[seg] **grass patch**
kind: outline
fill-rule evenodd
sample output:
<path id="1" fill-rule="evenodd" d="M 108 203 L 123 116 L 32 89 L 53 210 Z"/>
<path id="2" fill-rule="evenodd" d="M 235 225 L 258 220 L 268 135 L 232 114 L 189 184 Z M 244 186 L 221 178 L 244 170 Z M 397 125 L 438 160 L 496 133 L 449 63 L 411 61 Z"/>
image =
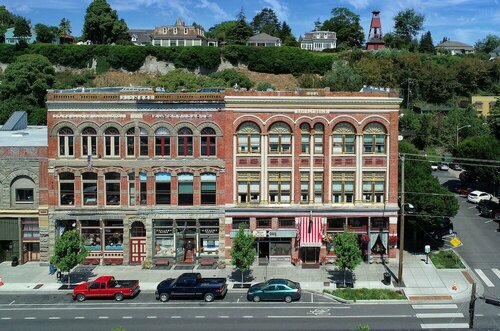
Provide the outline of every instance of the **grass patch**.
<path id="1" fill-rule="evenodd" d="M 439 269 L 461 269 L 465 268 L 459 257 L 451 250 L 446 251 L 432 252 L 430 255 L 431 260 L 435 267 Z"/>
<path id="2" fill-rule="evenodd" d="M 405 300 L 406 298 L 404 294 L 400 291 L 396 291 L 385 289 L 372 289 L 362 288 L 358 289 L 346 288 L 348 289 L 328 290 L 323 291 L 343 299 L 356 301 L 357 300 Z"/>

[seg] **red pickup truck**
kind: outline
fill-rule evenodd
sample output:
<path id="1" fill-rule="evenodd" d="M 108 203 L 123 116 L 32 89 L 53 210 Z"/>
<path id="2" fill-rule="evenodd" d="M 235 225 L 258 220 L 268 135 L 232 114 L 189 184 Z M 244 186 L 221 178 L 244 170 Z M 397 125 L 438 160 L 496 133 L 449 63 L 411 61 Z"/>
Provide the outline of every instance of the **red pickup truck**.
<path id="1" fill-rule="evenodd" d="M 112 276 L 101 276 L 93 281 L 80 284 L 73 289 L 73 299 L 81 302 L 88 298 L 113 298 L 117 301 L 122 301 L 124 298 L 133 297 L 138 294 L 140 290 L 139 281 L 137 280 L 117 280 Z"/>

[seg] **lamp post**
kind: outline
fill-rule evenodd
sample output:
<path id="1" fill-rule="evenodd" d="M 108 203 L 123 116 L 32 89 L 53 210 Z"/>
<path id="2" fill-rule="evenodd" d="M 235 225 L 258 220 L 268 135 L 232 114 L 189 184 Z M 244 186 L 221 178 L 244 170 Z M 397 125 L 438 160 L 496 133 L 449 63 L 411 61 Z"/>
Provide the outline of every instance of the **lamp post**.
<path id="1" fill-rule="evenodd" d="M 466 126 L 458 127 L 457 125 L 456 134 L 456 145 L 460 144 L 459 143 L 459 131 L 465 128 L 469 128 L 472 126 L 470 125 L 464 125 Z"/>
<path id="2" fill-rule="evenodd" d="M 398 284 L 400 287 L 404 287 L 403 276 L 403 256 L 404 252 L 405 230 L 405 192 L 404 188 L 405 182 L 405 154 L 400 154 L 401 164 L 401 214 L 400 233 L 399 252 L 398 275 Z"/>

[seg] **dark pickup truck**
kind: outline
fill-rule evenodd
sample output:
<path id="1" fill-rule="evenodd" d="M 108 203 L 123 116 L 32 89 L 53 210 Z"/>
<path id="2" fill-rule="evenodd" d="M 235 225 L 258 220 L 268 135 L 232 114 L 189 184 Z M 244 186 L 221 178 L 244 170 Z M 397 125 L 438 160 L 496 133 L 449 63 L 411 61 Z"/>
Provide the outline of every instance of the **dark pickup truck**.
<path id="1" fill-rule="evenodd" d="M 216 298 L 223 298 L 227 291 L 226 278 L 202 278 L 200 273 L 185 273 L 176 278 L 177 279 L 171 278 L 167 279 L 158 284 L 157 289 L 155 293 L 156 299 L 162 302 L 166 302 L 173 298 L 202 298 L 207 302 L 212 302 Z"/>

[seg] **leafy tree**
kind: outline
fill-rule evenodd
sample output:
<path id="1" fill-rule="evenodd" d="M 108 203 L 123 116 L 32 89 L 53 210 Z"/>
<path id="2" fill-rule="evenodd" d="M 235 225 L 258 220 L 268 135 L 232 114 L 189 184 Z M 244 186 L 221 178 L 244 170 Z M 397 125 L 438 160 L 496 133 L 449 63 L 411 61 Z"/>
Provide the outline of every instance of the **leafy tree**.
<path id="1" fill-rule="evenodd" d="M 253 246 L 255 238 L 252 234 L 245 233 L 244 225 L 241 224 L 237 233 L 235 237 L 232 242 L 231 253 L 232 258 L 231 262 L 234 266 L 240 270 L 241 274 L 241 280 L 243 286 L 244 273 L 248 271 L 252 264 L 254 263 L 256 254 L 255 249 Z"/>
<path id="2" fill-rule="evenodd" d="M 333 17 L 325 21 L 322 26 L 322 30 L 332 31 L 336 32 L 337 40 L 337 44 L 339 48 L 357 48 L 361 47 L 364 41 L 364 34 L 363 29 L 360 24 L 360 17 L 348 9 L 338 7 L 331 10 Z"/>
<path id="3" fill-rule="evenodd" d="M 242 9 L 237 16 L 237 20 L 235 26 L 226 33 L 226 40 L 228 44 L 245 45 L 249 37 L 253 36 L 253 31 L 250 25 L 246 22 L 246 18 Z"/>
<path id="4" fill-rule="evenodd" d="M 487 119 L 490 127 L 493 133 L 496 137 L 498 139 L 500 139 L 500 98 L 497 98 L 497 100 L 494 105 L 490 108 L 490 113 Z"/>
<path id="5" fill-rule="evenodd" d="M 484 39 L 480 40 L 477 41 L 474 46 L 477 52 L 488 53 L 489 53 L 495 49 L 496 47 L 500 46 L 500 37 L 496 35 L 492 34 L 488 34 Z"/>
<path id="6" fill-rule="evenodd" d="M 88 7 L 86 11 L 85 20 L 83 30 L 83 39 L 92 41 L 92 43 L 99 44 L 110 44 L 119 41 L 127 40 L 128 29 L 126 24 L 123 19 L 120 20 L 115 10 L 113 10 L 106 0 L 94 0 Z"/>
<path id="7" fill-rule="evenodd" d="M 269 82 L 265 81 L 258 83 L 255 88 L 258 91 L 262 91 L 273 90 L 277 89 Z"/>
<path id="8" fill-rule="evenodd" d="M 429 30 L 427 33 L 423 34 L 420 40 L 419 49 L 420 52 L 425 53 L 432 53 L 432 55 L 435 51 L 435 48 L 433 44 L 431 33 Z"/>
<path id="9" fill-rule="evenodd" d="M 4 35 L 7 29 L 13 26 L 15 22 L 15 16 L 6 9 L 5 5 L 1 5 L 0 8 L 0 42 L 3 43 L 4 41 Z"/>
<path id="10" fill-rule="evenodd" d="M 276 14 L 273 9 L 269 8 L 264 8 L 254 17 L 251 23 L 251 27 L 253 28 L 254 33 L 266 33 L 272 36 L 279 37 L 280 29 L 280 25 Z"/>
<path id="11" fill-rule="evenodd" d="M 423 24 L 424 20 L 424 15 L 420 14 L 413 9 L 407 9 L 399 12 L 394 18 L 395 23 L 394 26 L 394 33 L 397 39 L 399 39 L 403 46 L 410 45 L 411 42 L 417 35 L 422 29 Z"/>
<path id="12" fill-rule="evenodd" d="M 295 47 L 299 46 L 299 45 L 295 37 L 292 33 L 292 31 L 289 25 L 284 21 L 283 21 L 281 25 L 279 33 L 279 37 L 282 41 L 282 45 L 287 46 Z"/>
<path id="13" fill-rule="evenodd" d="M 56 38 L 58 32 L 58 28 L 53 26 L 49 26 L 39 23 L 35 25 L 35 31 L 37 36 L 36 38 L 37 42 L 42 43 L 53 43 Z"/>
<path id="14" fill-rule="evenodd" d="M 351 67 L 346 63 L 339 61 L 334 62 L 334 63 L 331 71 L 326 72 L 323 78 L 323 85 L 333 91 L 359 91 L 362 86 L 362 77 Z"/>
<path id="15" fill-rule="evenodd" d="M 385 87 L 397 87 L 397 77 L 395 67 L 393 62 L 390 58 L 384 57 L 379 58 L 370 55 L 371 56 L 367 56 L 354 63 L 354 68 L 357 73 L 362 76 L 362 81 L 363 85 L 367 85 Z"/>
<path id="16" fill-rule="evenodd" d="M 223 79 L 216 79 L 206 76 L 193 74 L 182 69 L 176 69 L 166 74 L 161 76 L 159 80 L 155 81 L 148 82 L 149 85 L 158 86 L 163 87 L 166 91 L 170 92 L 185 91 L 195 91 L 201 88 L 208 87 L 220 87 L 225 86 Z"/>
<path id="17" fill-rule="evenodd" d="M 345 229 L 342 233 L 337 234 L 334 239 L 333 246 L 337 258 L 334 264 L 344 271 L 344 286 L 345 284 L 345 273 L 346 269 L 353 270 L 361 263 L 362 259 L 361 254 L 361 250 L 358 244 L 356 234 Z"/>
<path id="18" fill-rule="evenodd" d="M 206 35 L 208 38 L 217 39 L 219 43 L 225 43 L 227 40 L 227 36 L 229 31 L 233 29 L 234 29 L 238 22 L 233 20 L 234 21 L 225 21 L 217 24 L 213 26 L 207 31 Z"/>
<path id="19" fill-rule="evenodd" d="M 14 36 L 23 38 L 30 37 L 31 35 L 31 22 L 25 18 L 20 16 L 16 16 L 14 20 Z"/>
<path id="20" fill-rule="evenodd" d="M 54 249 L 54 254 L 51 259 L 51 263 L 52 263 L 63 272 L 68 272 L 68 286 L 70 283 L 70 276 L 69 272 L 76 266 L 84 260 L 88 254 L 88 252 L 85 248 L 84 244 L 83 239 L 79 232 L 75 230 L 65 232 L 60 238 L 59 237 L 56 241 Z"/>
<path id="21" fill-rule="evenodd" d="M 64 18 L 62 18 L 59 24 L 58 29 L 58 35 L 59 37 L 70 36 L 72 32 L 71 27 L 70 21 L 68 19 Z"/>
<path id="22" fill-rule="evenodd" d="M 237 71 L 233 69 L 226 69 L 212 74 L 211 73 L 210 77 L 215 79 L 224 81 L 226 87 L 232 87 L 236 84 L 241 88 L 245 88 L 250 89 L 253 85 L 252 81 L 244 74 Z"/>
<path id="23" fill-rule="evenodd" d="M 54 80 L 54 69 L 52 65 L 45 56 L 34 54 L 26 54 L 18 57 L 15 62 L 7 66 L 0 87 L 0 122 L 4 122 L 14 111 L 22 109 L 28 112 L 30 124 L 42 125 L 46 123 L 46 115 L 45 104 L 46 90 L 52 87 Z"/>

